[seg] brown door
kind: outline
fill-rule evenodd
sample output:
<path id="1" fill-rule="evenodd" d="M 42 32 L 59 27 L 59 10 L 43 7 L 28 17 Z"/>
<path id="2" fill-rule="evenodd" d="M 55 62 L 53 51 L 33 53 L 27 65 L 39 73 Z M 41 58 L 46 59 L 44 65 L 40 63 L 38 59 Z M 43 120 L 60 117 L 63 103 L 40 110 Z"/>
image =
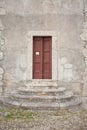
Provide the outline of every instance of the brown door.
<path id="1" fill-rule="evenodd" d="M 52 77 L 52 57 L 51 59 L 52 55 L 51 57 L 52 47 L 52 38 L 50 37 L 34 37 L 33 40 L 33 79 L 51 79 Z"/>

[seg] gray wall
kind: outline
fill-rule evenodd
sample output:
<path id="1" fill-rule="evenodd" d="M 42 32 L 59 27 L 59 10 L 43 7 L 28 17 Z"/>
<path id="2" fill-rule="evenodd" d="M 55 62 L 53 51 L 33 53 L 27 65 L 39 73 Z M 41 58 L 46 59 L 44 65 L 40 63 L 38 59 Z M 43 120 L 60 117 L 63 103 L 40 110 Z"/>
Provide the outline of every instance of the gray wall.
<path id="1" fill-rule="evenodd" d="M 82 77 L 83 72 L 85 67 L 84 60 L 82 52 L 82 49 L 83 43 L 80 38 L 80 35 L 82 31 L 83 25 L 83 0 L 33 0 L 5 0 L 4 7 L 6 10 L 6 15 L 2 17 L 2 21 L 5 29 L 3 32 L 4 37 L 5 35 L 6 42 L 4 50 L 4 53 L 5 57 L 2 63 L 3 66 L 5 70 L 5 76 L 4 78 L 6 83 L 8 84 L 11 82 L 17 82 L 22 80 L 26 80 L 26 76 L 27 52 L 27 48 L 28 40 L 27 35 L 29 31 L 39 30 L 48 30 L 57 31 L 58 35 L 58 47 L 59 45 L 58 52 L 59 76 L 58 78 L 61 82 L 62 80 L 67 81 L 79 81 Z M 62 62 L 68 62 L 65 64 L 68 64 L 72 66 L 72 68 L 68 71 L 63 68 L 65 66 L 61 66 Z M 66 71 L 65 74 L 61 72 Z M 67 71 L 68 72 L 68 76 L 66 76 Z"/>

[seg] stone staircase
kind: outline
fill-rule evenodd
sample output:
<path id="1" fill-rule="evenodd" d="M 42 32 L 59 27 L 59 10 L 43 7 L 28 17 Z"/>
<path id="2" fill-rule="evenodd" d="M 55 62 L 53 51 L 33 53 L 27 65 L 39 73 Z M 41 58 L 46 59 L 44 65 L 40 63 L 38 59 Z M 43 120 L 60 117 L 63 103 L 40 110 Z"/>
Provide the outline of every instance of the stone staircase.
<path id="1" fill-rule="evenodd" d="M 36 86 L 38 85 L 34 86 L 29 86 L 29 83 L 27 87 L 23 87 L 19 88 L 17 92 L 15 93 L 13 93 L 8 96 L 1 97 L 0 101 L 6 106 L 8 106 L 18 108 L 22 108 L 32 110 L 57 110 L 61 108 L 68 108 L 73 106 L 80 105 L 81 103 L 81 101 L 79 97 L 74 95 L 72 92 L 63 87 L 51 86 Z"/>

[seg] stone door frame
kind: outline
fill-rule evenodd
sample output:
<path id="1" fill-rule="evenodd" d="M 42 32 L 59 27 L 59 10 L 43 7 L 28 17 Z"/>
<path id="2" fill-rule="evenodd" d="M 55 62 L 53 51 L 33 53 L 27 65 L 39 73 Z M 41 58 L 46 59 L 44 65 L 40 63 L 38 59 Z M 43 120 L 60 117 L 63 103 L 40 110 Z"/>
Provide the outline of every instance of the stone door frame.
<path id="1" fill-rule="evenodd" d="M 58 55 L 57 57 L 58 53 L 58 45 L 57 38 L 58 40 L 57 36 L 57 32 L 55 31 L 29 31 L 28 34 L 28 39 L 27 54 L 27 80 L 34 80 L 33 77 L 32 73 L 33 67 L 32 68 L 33 64 L 33 36 L 52 36 L 52 79 L 50 80 L 58 80 Z"/>

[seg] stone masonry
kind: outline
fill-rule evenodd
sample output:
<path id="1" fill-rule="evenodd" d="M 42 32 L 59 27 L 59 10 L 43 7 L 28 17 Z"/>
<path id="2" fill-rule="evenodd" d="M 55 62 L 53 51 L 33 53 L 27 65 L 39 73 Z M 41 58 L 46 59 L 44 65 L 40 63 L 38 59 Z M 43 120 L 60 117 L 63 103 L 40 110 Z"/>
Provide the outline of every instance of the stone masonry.
<path id="1" fill-rule="evenodd" d="M 2 33 L 4 29 L 4 27 L 2 23 L 2 19 L 0 17 L 0 62 L 3 60 L 4 56 L 3 50 L 5 42 L 5 38 L 4 38 Z M 0 94 L 3 93 L 3 83 L 4 71 L 3 67 L 0 65 Z M 0 16 L 2 16 L 6 14 L 5 9 L 3 7 L 3 2 L 0 2 Z"/>
<path id="2" fill-rule="evenodd" d="M 81 35 L 81 39 L 83 42 L 83 46 L 82 51 L 84 59 L 85 65 L 85 67 L 83 75 L 83 95 L 86 96 L 87 96 L 87 19 L 86 21 L 87 17 L 87 4 L 86 0 L 84 0 L 83 7 L 83 31 Z"/>

